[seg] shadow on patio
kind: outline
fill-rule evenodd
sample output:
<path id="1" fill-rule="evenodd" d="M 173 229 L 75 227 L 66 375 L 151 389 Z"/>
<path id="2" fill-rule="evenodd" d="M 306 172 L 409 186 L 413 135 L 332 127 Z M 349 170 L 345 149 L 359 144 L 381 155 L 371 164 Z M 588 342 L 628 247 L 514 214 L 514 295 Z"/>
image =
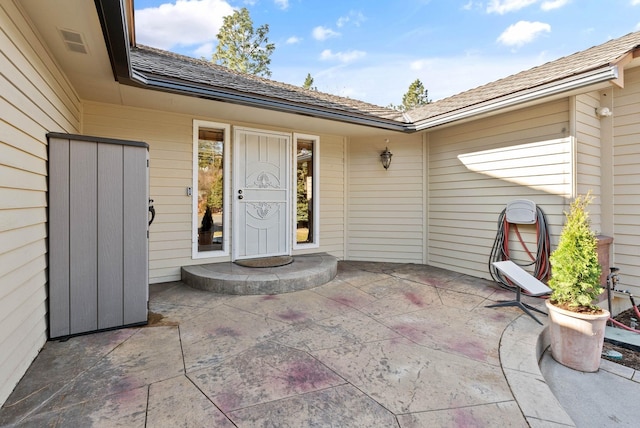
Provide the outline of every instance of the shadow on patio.
<path id="1" fill-rule="evenodd" d="M 487 281 L 424 265 L 351 262 L 339 262 L 336 279 L 313 289 L 277 295 L 231 296 L 192 289 L 180 282 L 151 285 L 150 292 L 151 325 L 81 336 L 63 342 L 49 341 L 0 411 L 0 423 L 33 426 L 246 426 L 352 426 L 373 427 L 478 426 L 526 426 L 530 418 L 572 425 L 561 408 L 551 411 L 556 399 L 545 394 L 546 385 L 539 371 L 536 348 L 542 328 L 517 308 L 485 308 L 489 303 L 514 298 L 512 294 Z M 538 299 L 524 298 L 528 303 L 543 306 Z M 544 416 L 538 415 L 538 406 L 545 408 Z"/>

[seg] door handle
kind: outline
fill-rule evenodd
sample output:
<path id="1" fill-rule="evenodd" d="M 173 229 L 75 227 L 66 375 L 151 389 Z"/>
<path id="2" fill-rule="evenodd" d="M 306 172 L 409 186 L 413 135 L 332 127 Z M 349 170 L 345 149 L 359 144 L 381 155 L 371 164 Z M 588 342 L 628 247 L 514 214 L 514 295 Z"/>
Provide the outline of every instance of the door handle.
<path id="1" fill-rule="evenodd" d="M 244 199 L 243 198 L 243 195 L 239 195 L 238 198 L 240 200 Z"/>

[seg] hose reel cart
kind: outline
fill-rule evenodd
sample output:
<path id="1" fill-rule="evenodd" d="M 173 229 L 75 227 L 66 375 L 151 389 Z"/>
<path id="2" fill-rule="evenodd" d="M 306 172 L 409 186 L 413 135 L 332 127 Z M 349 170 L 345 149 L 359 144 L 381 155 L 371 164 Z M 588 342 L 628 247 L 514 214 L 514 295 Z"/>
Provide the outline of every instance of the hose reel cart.
<path id="1" fill-rule="evenodd" d="M 491 251 L 489 263 L 489 271 L 493 280 L 497 282 L 504 288 L 515 291 L 515 285 L 494 266 L 493 262 L 512 260 L 509 238 L 512 230 L 531 262 L 517 264 L 523 267 L 533 266 L 533 276 L 540 281 L 546 281 L 550 273 L 550 242 L 548 225 L 544 211 L 531 200 L 523 199 L 510 201 L 504 210 L 499 214 L 497 234 Z M 536 249 L 535 254 L 528 248 L 517 225 L 531 225 L 536 224 Z"/>

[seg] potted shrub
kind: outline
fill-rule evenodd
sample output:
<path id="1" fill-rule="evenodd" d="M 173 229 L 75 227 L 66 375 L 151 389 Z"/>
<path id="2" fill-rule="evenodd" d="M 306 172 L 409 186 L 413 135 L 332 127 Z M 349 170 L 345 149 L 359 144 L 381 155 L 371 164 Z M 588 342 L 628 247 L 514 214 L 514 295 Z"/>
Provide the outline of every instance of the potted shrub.
<path id="1" fill-rule="evenodd" d="M 213 240 L 213 220 L 211 208 L 207 206 L 201 222 L 201 227 L 199 230 L 199 245 L 211 245 Z"/>
<path id="2" fill-rule="evenodd" d="M 596 236 L 590 228 L 590 222 L 586 208 L 592 199 L 590 192 L 584 196 L 579 196 L 572 202 L 569 213 L 565 213 L 566 221 L 560 236 L 558 246 L 550 256 L 551 268 L 551 276 L 548 284 L 552 291 L 550 298 L 546 301 L 549 317 L 549 330 L 552 356 L 558 362 L 568 367 L 585 372 L 594 372 L 598 370 L 603 346 L 605 327 L 610 315 L 608 311 L 599 307 L 594 303 L 603 290 L 600 283 L 601 266 L 598 261 Z"/>

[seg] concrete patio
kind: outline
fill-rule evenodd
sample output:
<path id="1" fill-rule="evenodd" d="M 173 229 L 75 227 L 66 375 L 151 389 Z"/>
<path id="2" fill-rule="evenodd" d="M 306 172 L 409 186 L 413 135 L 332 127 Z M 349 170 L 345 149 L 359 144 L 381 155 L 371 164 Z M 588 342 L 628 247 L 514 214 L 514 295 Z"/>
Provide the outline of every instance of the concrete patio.
<path id="1" fill-rule="evenodd" d="M 540 342 L 542 327 L 517 308 L 485 308 L 496 301 L 513 299 L 513 294 L 487 281 L 424 265 L 351 262 L 339 262 L 337 277 L 328 283 L 313 289 L 275 295 L 231 296 L 193 289 L 178 281 L 150 286 L 150 311 L 155 314 L 149 326 L 105 332 L 48 342 L 0 411 L 0 426 L 120 426 L 309 427 L 548 426 L 573 426 L 573 422 L 558 403 L 539 371 L 538 360 L 546 344 Z M 542 306 L 540 299 L 524 298 L 528 303 Z"/>

